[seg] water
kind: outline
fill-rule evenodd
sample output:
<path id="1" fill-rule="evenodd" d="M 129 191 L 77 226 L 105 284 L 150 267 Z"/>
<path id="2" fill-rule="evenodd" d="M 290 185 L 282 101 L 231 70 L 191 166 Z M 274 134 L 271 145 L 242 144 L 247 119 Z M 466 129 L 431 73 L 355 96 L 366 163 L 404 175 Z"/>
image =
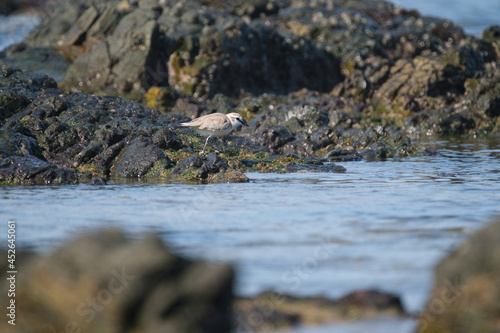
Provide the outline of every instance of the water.
<path id="1" fill-rule="evenodd" d="M 0 15 L 0 51 L 8 46 L 18 42 L 21 42 L 25 37 L 39 22 L 39 17 L 35 15 L 27 14 L 20 14 L 7 16 Z"/>
<path id="2" fill-rule="evenodd" d="M 500 212 L 500 141 L 475 143 L 458 143 L 442 142 L 434 145 L 443 155 L 382 162 L 357 162 L 341 163 L 348 171 L 342 174 L 248 174 L 252 181 L 247 184 L 186 185 L 180 184 L 134 184 L 101 186 L 79 185 L 44 187 L 0 187 L 0 220 L 15 219 L 18 224 L 18 246 L 33 247 L 40 251 L 50 251 L 70 238 L 106 227 L 121 227 L 132 237 L 139 237 L 144 231 L 159 234 L 175 251 L 187 255 L 235 265 L 238 271 L 236 289 L 239 295 L 252 295 L 267 289 L 299 295 L 322 295 L 338 297 L 356 289 L 375 288 L 401 295 L 406 309 L 413 313 L 421 310 L 432 286 L 433 268 L 438 261 L 474 231 L 491 222 Z"/>
<path id="3" fill-rule="evenodd" d="M 425 0 L 421 1 L 407 0 L 391 0 L 394 4 L 407 9 L 414 8 L 418 10 L 422 15 L 446 18 L 451 20 L 463 27 L 466 33 L 479 37 L 485 28 L 492 25 L 500 25 L 500 1 L 496 0 Z"/>

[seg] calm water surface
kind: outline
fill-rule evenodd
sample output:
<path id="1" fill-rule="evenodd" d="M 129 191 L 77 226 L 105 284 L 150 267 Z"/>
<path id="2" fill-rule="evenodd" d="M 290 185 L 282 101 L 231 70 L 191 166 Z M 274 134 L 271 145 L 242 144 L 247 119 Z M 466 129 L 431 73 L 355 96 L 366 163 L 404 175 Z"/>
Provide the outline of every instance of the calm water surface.
<path id="1" fill-rule="evenodd" d="M 72 237 L 95 232 L 98 228 L 121 227 L 132 237 L 139 237 L 144 231 L 159 234 L 176 251 L 186 255 L 232 264 L 237 267 L 237 294 L 251 295 L 267 289 L 300 295 L 323 295 L 338 297 L 356 289 L 375 288 L 401 295 L 408 312 L 419 312 L 432 286 L 433 267 L 439 260 L 474 231 L 491 222 L 500 212 L 500 141 L 487 143 L 436 143 L 441 155 L 375 163 L 359 162 L 342 163 L 348 170 L 342 174 L 247 174 L 253 180 L 247 184 L 194 185 L 172 184 L 139 184 L 98 186 L 80 185 L 45 187 L 0 187 L 0 220 L 15 219 L 18 223 L 18 247 L 35 247 L 38 251 L 50 251 Z"/>

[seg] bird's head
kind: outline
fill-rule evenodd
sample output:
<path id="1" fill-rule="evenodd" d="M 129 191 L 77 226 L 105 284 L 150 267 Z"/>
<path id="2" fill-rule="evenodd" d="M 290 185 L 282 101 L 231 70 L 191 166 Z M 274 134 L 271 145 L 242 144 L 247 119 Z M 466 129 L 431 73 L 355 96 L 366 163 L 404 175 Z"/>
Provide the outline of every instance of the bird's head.
<path id="1" fill-rule="evenodd" d="M 246 122 L 240 114 L 236 113 L 230 113 L 226 115 L 230 120 L 233 127 L 233 128 L 237 128 L 241 126 L 241 125 L 248 126 L 247 122 Z"/>

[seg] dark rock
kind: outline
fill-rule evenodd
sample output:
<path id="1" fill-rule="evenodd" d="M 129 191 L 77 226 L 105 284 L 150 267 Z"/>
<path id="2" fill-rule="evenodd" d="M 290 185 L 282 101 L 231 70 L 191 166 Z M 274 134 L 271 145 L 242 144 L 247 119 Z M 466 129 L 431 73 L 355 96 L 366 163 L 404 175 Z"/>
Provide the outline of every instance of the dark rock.
<path id="1" fill-rule="evenodd" d="M 87 162 L 89 161 L 100 153 L 102 152 L 103 148 L 101 144 L 97 141 L 93 141 L 91 142 L 75 156 L 73 163 L 73 167 L 77 167 L 83 163 Z"/>
<path id="2" fill-rule="evenodd" d="M 172 171 L 171 176 L 173 180 L 184 179 L 192 181 L 215 182 L 248 182 L 248 178 L 240 171 L 230 168 L 228 164 L 217 155 L 212 152 L 205 157 L 195 156 L 191 156 L 178 162 L 176 168 Z"/>
<path id="3" fill-rule="evenodd" d="M 162 149 L 169 149 L 178 150 L 182 148 L 183 147 L 182 143 L 179 138 L 175 132 L 169 129 L 161 128 L 163 129 L 158 130 L 153 136 L 153 141 L 156 145 Z"/>
<path id="4" fill-rule="evenodd" d="M 5 158 L 11 156 L 27 156 L 32 155 L 36 156 L 41 157 L 41 149 L 38 143 L 35 139 L 16 132 L 10 129 L 4 129 L 0 128 L 0 158 Z"/>
<path id="5" fill-rule="evenodd" d="M 311 172 L 334 173 L 342 173 L 346 171 L 344 167 L 337 165 L 333 163 L 313 164 L 299 164 L 291 163 L 286 166 L 287 172 Z"/>
<path id="6" fill-rule="evenodd" d="M 468 45 L 460 47 L 458 50 L 459 54 L 459 64 L 465 67 L 465 75 L 468 77 L 472 77 L 477 74 L 485 71 L 484 60 L 482 55 L 472 47 Z"/>
<path id="7" fill-rule="evenodd" d="M 12 332 L 37 332 L 41 329 L 48 331 L 63 332 L 70 326 L 83 331 L 134 332 L 159 332 L 164 331 L 181 332 L 227 332 L 231 330 L 231 304 L 234 272 L 229 266 L 212 264 L 180 257 L 168 250 L 158 237 L 150 235 L 134 241 L 125 238 L 124 233 L 114 230 L 108 230 L 73 240 L 48 255 L 35 255 L 24 261 L 19 270 L 23 272 L 16 281 L 16 310 L 26 315 L 25 319 L 8 328 Z M 8 284 L 4 274 L 0 290 L 7 292 Z M 0 329 L 6 331 L 8 323 L 4 320 L 0 325 Z M 3 273 L 7 270 L 3 264 Z"/>
<path id="8" fill-rule="evenodd" d="M 417 332 L 427 333 L 440 331 L 444 333 L 459 332 L 498 332 L 498 319 L 500 315 L 500 306 L 498 302 L 498 296 L 500 292 L 500 283 L 498 278 L 500 274 L 500 249 L 498 240 L 500 239 L 500 223 L 498 222 L 478 231 L 440 262 L 436 268 L 434 288 L 426 306 L 420 316 Z"/>
<path id="9" fill-rule="evenodd" d="M 308 140 L 295 140 L 297 141 L 290 142 L 284 145 L 281 150 L 282 154 L 295 154 L 300 157 L 306 157 L 311 156 L 318 147 L 316 143 L 316 142 Z"/>
<path id="10" fill-rule="evenodd" d="M 217 155 L 214 153 L 210 153 L 209 155 L 208 153 L 206 160 L 200 170 L 200 176 L 203 180 L 207 178 L 209 174 L 213 174 L 217 173 L 222 170 L 225 170 L 229 168 L 229 165 L 225 162 Z"/>
<path id="11" fill-rule="evenodd" d="M 378 309 L 382 309 L 393 308 L 402 313 L 403 311 L 401 300 L 398 296 L 393 294 L 381 292 L 376 290 L 359 290 L 351 293 L 343 297 L 338 300 L 338 304 L 344 307 L 371 308 Z"/>
<path id="12" fill-rule="evenodd" d="M 55 122 L 48 127 L 44 132 L 40 139 L 40 143 L 41 147 L 50 152 L 59 153 L 67 149 L 77 143 L 78 137 L 76 132 L 74 128 L 66 124 L 58 122 Z"/>
<path id="13" fill-rule="evenodd" d="M 101 154 L 97 155 L 94 159 L 98 168 L 101 172 L 101 174 L 108 177 L 114 160 L 120 153 L 125 146 L 125 141 L 121 141 L 105 149 Z"/>
<path id="14" fill-rule="evenodd" d="M 199 156 L 191 156 L 178 162 L 175 169 L 173 170 L 171 175 L 174 176 L 180 175 L 184 173 L 190 169 L 198 169 L 202 167 L 203 165 L 203 161 L 201 157 Z"/>
<path id="15" fill-rule="evenodd" d="M 250 136 L 251 140 L 256 143 L 269 148 L 271 152 L 275 153 L 279 152 L 279 149 L 287 143 L 292 141 L 295 139 L 291 132 L 281 125 L 278 125 L 258 131 Z"/>
<path id="16" fill-rule="evenodd" d="M 341 148 L 337 148 L 332 150 L 324 157 L 330 161 L 334 162 L 355 161 L 359 161 L 363 159 L 357 151 L 353 149 L 348 150 L 346 149 Z"/>
<path id="17" fill-rule="evenodd" d="M 0 183 L 22 185 L 20 184 L 30 185 L 34 185 L 53 184 L 51 185 L 62 184 L 75 183 L 78 181 L 76 175 L 72 170 L 65 168 L 60 168 L 53 164 L 42 160 L 34 156 L 20 157 L 22 156 L 12 156 L 6 158 L 0 159 Z"/>
<path id="18" fill-rule="evenodd" d="M 496 54 L 493 60 L 498 59 L 500 56 L 500 26 L 496 25 L 497 26 L 493 26 L 489 27 L 483 31 L 482 35 L 482 39 L 492 45 L 496 51 Z"/>
<path id="19" fill-rule="evenodd" d="M 95 177 L 97 178 L 93 178 L 86 184 L 91 185 L 107 185 L 107 181 L 104 178 L 100 177 Z"/>
<path id="20" fill-rule="evenodd" d="M 338 60 L 332 54 L 317 46 L 309 40 L 282 33 L 275 28 L 257 20 L 248 23 L 244 20 L 223 10 L 202 6 L 199 2 L 193 1 L 175 5 L 169 2 L 152 5 L 148 2 L 140 2 L 136 7 L 119 5 L 118 0 L 99 4 L 86 0 L 80 0 L 75 4 L 67 2 L 54 10 L 31 35 L 28 39 L 32 45 L 57 47 L 75 59 L 66 72 L 64 85 L 88 92 L 104 91 L 116 93 L 138 99 L 152 86 L 169 86 L 182 94 L 189 94 L 198 97 L 214 97 L 218 92 L 230 96 L 238 96 L 247 92 L 258 94 L 270 91 L 285 93 L 305 87 L 321 91 L 329 91 L 341 78 Z M 278 5 L 274 7 L 269 13 L 277 13 Z M 321 76 L 325 71 L 330 74 Z"/>
<path id="21" fill-rule="evenodd" d="M 10 90 L 4 90 L 0 91 L 0 105 L 1 109 L 0 120 L 3 120 L 10 117 L 18 112 L 23 110 L 29 103 L 28 99 L 25 97 Z"/>
<path id="22" fill-rule="evenodd" d="M 359 152 L 359 156 L 361 156 L 363 160 L 364 160 L 368 162 L 372 162 L 377 161 L 377 153 L 375 150 L 371 149 L 364 149 L 360 151 Z M 383 159 L 385 159 L 386 158 L 385 153 Z"/>
<path id="23" fill-rule="evenodd" d="M 164 169 L 169 168 L 171 163 L 169 159 L 166 157 L 161 149 L 148 140 L 138 137 L 130 142 L 130 144 L 125 146 L 118 156 L 116 158 L 111 170 L 113 175 L 121 177 L 140 177 L 145 175 L 159 162 Z"/>

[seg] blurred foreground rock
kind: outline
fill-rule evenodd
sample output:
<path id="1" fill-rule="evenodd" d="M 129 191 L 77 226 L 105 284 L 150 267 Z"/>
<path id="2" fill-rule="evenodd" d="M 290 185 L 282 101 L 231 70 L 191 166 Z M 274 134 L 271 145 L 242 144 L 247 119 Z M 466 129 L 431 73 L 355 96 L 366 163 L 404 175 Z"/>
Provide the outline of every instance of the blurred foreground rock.
<path id="1" fill-rule="evenodd" d="M 235 308 L 237 332 L 261 332 L 291 328 L 296 326 L 319 325 L 329 323 L 372 319 L 381 317 L 396 316 L 405 316 L 400 298 L 396 295 L 375 290 L 359 290 L 350 293 L 339 299 L 330 299 L 322 296 L 312 297 L 297 297 L 269 291 L 250 298 L 240 298 L 235 301 Z"/>
<path id="2" fill-rule="evenodd" d="M 434 290 L 428 302 L 421 315 L 417 332 L 422 333 L 465 333 L 474 332 L 489 333 L 500 332 L 500 222 L 497 222 L 477 232 L 448 256 L 440 262 L 436 269 Z"/>
<path id="3" fill-rule="evenodd" d="M 72 241 L 48 255 L 36 255 L 18 254 L 18 272 L 16 284 L 16 326 L 10 326 L 5 319 L 0 322 L 0 331 L 7 332 L 149 332 L 229 332 L 231 328 L 233 270 L 228 266 L 190 260 L 171 253 L 156 236 L 147 236 L 138 240 L 129 240 L 120 231 L 110 230 L 90 236 L 85 236 Z M 7 295 L 8 282 L 3 275 L 0 285 L 1 295 Z M 7 306 L 6 298 L 2 297 L 1 305 L 4 310 Z M 2 275 L 7 271 L 6 263 L 2 262 Z"/>

